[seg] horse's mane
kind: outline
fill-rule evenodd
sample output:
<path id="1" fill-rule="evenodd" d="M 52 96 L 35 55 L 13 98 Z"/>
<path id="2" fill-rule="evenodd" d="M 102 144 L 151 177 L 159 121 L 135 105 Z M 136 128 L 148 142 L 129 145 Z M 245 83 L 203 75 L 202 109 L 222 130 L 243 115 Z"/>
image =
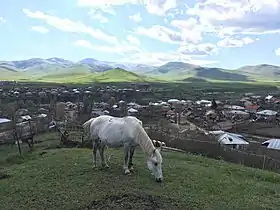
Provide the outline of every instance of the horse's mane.
<path id="1" fill-rule="evenodd" d="M 140 123 L 137 122 L 136 124 L 135 122 L 136 130 L 135 129 L 136 134 L 135 139 L 140 146 L 141 148 L 146 154 L 151 155 L 155 149 L 155 148 L 152 141 L 149 137 L 148 135 Z"/>

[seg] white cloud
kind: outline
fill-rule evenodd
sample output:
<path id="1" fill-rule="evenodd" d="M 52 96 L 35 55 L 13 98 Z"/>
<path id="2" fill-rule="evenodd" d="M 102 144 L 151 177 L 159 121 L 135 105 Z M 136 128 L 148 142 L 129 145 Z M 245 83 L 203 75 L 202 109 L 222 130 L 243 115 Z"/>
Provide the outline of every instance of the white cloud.
<path id="1" fill-rule="evenodd" d="M 86 40 L 78 40 L 73 43 L 74 45 L 74 46 L 87 48 L 90 49 L 94 49 L 94 47 L 91 43 Z"/>
<path id="2" fill-rule="evenodd" d="M 278 56 L 280 56 L 280 48 L 278 48 L 275 50 L 275 54 Z"/>
<path id="3" fill-rule="evenodd" d="M 136 13 L 138 14 L 135 14 L 131 16 L 129 16 L 129 20 L 130 19 L 138 23 L 142 21 L 142 19 L 140 13 Z"/>
<path id="4" fill-rule="evenodd" d="M 128 42 L 132 44 L 133 45 L 140 46 L 140 41 L 135 37 L 131 35 L 127 35 L 127 38 Z"/>
<path id="5" fill-rule="evenodd" d="M 0 16 L 0 23 L 5 23 L 6 21 L 6 19 L 5 18 Z"/>
<path id="6" fill-rule="evenodd" d="M 168 62 L 177 61 L 189 63 L 197 65 L 206 65 L 216 63 L 218 62 L 210 60 L 204 60 L 194 59 L 193 60 L 191 56 L 182 54 L 178 52 L 169 52 L 165 53 L 157 52 L 143 52 L 141 53 L 137 53 L 130 56 L 120 61 L 121 62 L 127 62 L 139 64 L 140 63 L 144 63 L 148 65 L 152 65 L 159 66 L 164 64 Z"/>
<path id="7" fill-rule="evenodd" d="M 136 4 L 140 2 L 140 0 L 101 0 L 77 0 L 77 5 L 80 7 L 88 7 L 92 9 L 92 11 L 101 11 L 105 13 L 108 13 L 112 15 L 116 15 L 116 13 L 114 9 L 115 6 L 121 6 L 127 4 Z"/>
<path id="8" fill-rule="evenodd" d="M 145 6 L 146 4 L 146 8 L 149 13 L 159 15 L 164 15 L 171 9 L 176 8 L 177 4 L 176 5 L 177 1 L 175 0 L 143 0 L 144 4 Z"/>
<path id="9" fill-rule="evenodd" d="M 181 29 L 181 31 L 180 32 L 172 30 L 164 26 L 158 25 L 154 25 L 150 28 L 139 27 L 133 32 L 139 35 L 143 35 L 151 38 L 156 39 L 162 42 L 175 44 L 179 44 L 182 42 L 187 43 L 191 42 L 192 43 L 197 43 L 201 41 L 202 39 L 202 35 L 200 31 L 193 29 Z"/>
<path id="10" fill-rule="evenodd" d="M 202 44 L 195 44 L 197 45 L 191 44 L 181 45 L 179 49 L 177 50 L 182 54 L 196 56 L 203 56 L 212 54 L 217 52 L 217 46 L 211 43 L 204 43 Z"/>
<path id="11" fill-rule="evenodd" d="M 178 43 L 179 43 L 185 40 L 184 39 L 179 32 L 176 32 L 163 26 L 157 25 L 155 25 L 150 28 L 139 27 L 133 32 L 139 35 L 143 35 L 151 38 L 156 39 L 162 42 L 169 43 L 173 43 L 171 44 Z"/>
<path id="12" fill-rule="evenodd" d="M 31 29 L 37 32 L 44 34 L 48 33 L 50 31 L 48 29 L 42 26 L 32 26 Z"/>
<path id="13" fill-rule="evenodd" d="M 119 44 L 118 39 L 114 36 L 109 35 L 102 31 L 98 29 L 95 29 L 91 27 L 87 26 L 81 22 L 72 21 L 72 20 L 66 18 L 62 18 L 50 15 L 44 13 L 39 11 L 33 12 L 27 9 L 23 9 L 23 12 L 29 17 L 35 19 L 41 20 L 48 24 L 48 25 L 52 26 L 61 31 L 68 32 L 83 34 L 87 34 L 97 39 L 113 44 Z"/>
<path id="14" fill-rule="evenodd" d="M 92 10 L 89 12 L 90 17 L 95 20 L 99 21 L 101 23 L 107 23 L 109 21 L 108 18 L 104 17 L 103 15 L 96 11 Z"/>
<path id="15" fill-rule="evenodd" d="M 187 14 L 190 15 L 199 17 L 200 23 L 206 27 L 211 28 L 214 32 L 218 32 L 218 34 L 220 30 L 225 30 L 228 32 L 226 33 L 235 34 L 241 33 L 246 34 L 255 34 L 276 33 L 280 32 L 280 23 L 279 19 L 280 13 L 280 0 L 203 0 L 205 1 L 200 1 L 193 7 L 187 10 Z"/>
<path id="16" fill-rule="evenodd" d="M 186 40 L 193 43 L 197 43 L 201 41 L 202 41 L 203 37 L 202 36 L 202 32 L 204 31 L 204 27 L 203 29 L 201 25 L 200 27 L 198 21 L 194 18 L 188 18 L 190 19 L 182 20 L 172 20 L 170 24 L 173 26 L 178 27 L 176 28 L 180 29 L 181 33 L 185 40 Z"/>
<path id="17" fill-rule="evenodd" d="M 217 43 L 219 45 L 217 46 L 228 48 L 232 48 L 241 47 L 245 45 L 250 44 L 258 40 L 259 39 L 253 39 L 249 37 L 245 37 L 241 39 L 237 39 L 229 37 L 226 37 L 226 38 L 222 40 Z"/>
<path id="18" fill-rule="evenodd" d="M 96 51 L 98 51 L 108 53 L 112 53 L 125 55 L 128 54 L 139 53 L 140 51 L 138 47 L 130 45 L 125 44 L 116 46 L 94 45 L 89 42 L 90 41 L 84 40 L 78 40 L 74 42 L 73 45 L 77 47 L 81 47 L 89 49 Z"/>
<path id="19" fill-rule="evenodd" d="M 97 9 L 105 10 L 109 8 L 111 9 L 115 6 L 119 6 L 127 4 L 135 4 L 145 6 L 147 11 L 152 14 L 160 15 L 164 15 L 171 9 L 175 9 L 177 5 L 177 0 L 105 0 L 101 1 L 97 0 L 78 0 L 77 2 L 78 6 L 83 7 L 89 7 Z"/>
<path id="20" fill-rule="evenodd" d="M 137 3 L 139 1 L 137 0 L 106 0 L 101 1 L 93 0 L 78 0 L 77 2 L 79 7 L 94 7 L 99 8 L 109 6 L 117 6 L 125 4 L 133 3 Z"/>

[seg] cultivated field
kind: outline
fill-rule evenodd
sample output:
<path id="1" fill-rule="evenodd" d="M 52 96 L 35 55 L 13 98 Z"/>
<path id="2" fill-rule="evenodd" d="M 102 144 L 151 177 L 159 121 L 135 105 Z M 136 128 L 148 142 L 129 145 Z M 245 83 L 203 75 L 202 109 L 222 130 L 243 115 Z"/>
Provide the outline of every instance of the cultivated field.
<path id="1" fill-rule="evenodd" d="M 122 175 L 122 150 L 110 150 L 106 152 L 111 168 L 106 170 L 92 170 L 91 165 L 91 150 L 78 148 L 74 149 L 56 148 L 58 143 L 56 134 L 45 134 L 36 138 L 41 142 L 35 145 L 34 151 L 24 153 L 23 157 L 19 157 L 16 146 L 0 147 L 0 163 L 2 167 L 0 183 L 0 209 L 89 209 L 279 209 L 280 203 L 280 175 L 273 173 L 245 167 L 224 162 L 187 154 L 171 152 L 163 152 L 164 161 L 163 166 L 165 181 L 160 184 L 155 182 L 150 175 L 147 168 L 141 151 L 137 151 L 135 157 L 136 171 L 130 176 Z"/>

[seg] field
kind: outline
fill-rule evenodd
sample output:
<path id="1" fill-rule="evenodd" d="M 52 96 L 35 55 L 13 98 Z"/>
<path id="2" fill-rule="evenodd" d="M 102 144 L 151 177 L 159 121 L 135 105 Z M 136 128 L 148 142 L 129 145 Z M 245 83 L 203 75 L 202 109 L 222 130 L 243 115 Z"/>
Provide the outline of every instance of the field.
<path id="1" fill-rule="evenodd" d="M 0 209 L 107 209 L 279 209 L 280 201 L 280 175 L 273 173 L 245 167 L 189 154 L 170 152 L 163 152 L 163 158 L 164 182 L 159 184 L 154 181 L 148 171 L 141 151 L 137 151 L 135 155 L 135 172 L 130 176 L 122 175 L 122 150 L 110 150 L 105 153 L 110 157 L 109 161 L 110 169 L 103 170 L 99 169 L 95 170 L 91 169 L 91 150 L 78 148 L 74 149 L 56 148 L 57 142 L 55 135 L 51 134 L 37 137 L 41 143 L 36 144 L 34 151 L 24 153 L 23 157 L 17 156 L 17 147 L 0 147 L 0 163 L 2 167 L 2 179 L 0 179 L 0 194 L 1 198 Z"/>

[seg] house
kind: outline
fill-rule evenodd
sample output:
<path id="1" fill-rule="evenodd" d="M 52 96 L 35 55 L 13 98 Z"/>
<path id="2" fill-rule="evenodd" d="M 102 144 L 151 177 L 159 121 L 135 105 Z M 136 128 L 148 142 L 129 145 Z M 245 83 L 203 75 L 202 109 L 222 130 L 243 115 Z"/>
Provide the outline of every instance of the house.
<path id="1" fill-rule="evenodd" d="M 257 111 L 256 115 L 258 118 L 271 119 L 272 119 L 276 118 L 277 112 L 272 110 L 263 110 L 258 112 Z"/>
<path id="2" fill-rule="evenodd" d="M 138 110 L 137 110 L 133 108 L 129 108 L 128 111 L 128 115 L 131 116 L 137 116 L 138 114 Z"/>
<path id="3" fill-rule="evenodd" d="M 248 145 L 249 143 L 246 141 L 245 141 L 243 136 L 241 135 L 236 134 L 232 133 L 226 133 L 219 135 L 217 140 L 218 140 L 219 143 L 230 147 L 234 149 L 239 149 L 243 147 L 244 145 Z"/>
<path id="4" fill-rule="evenodd" d="M 265 146 L 269 149 L 273 149 L 280 150 L 280 139 L 271 139 L 269 140 L 268 140 L 262 143 L 262 146 Z"/>
<path id="5" fill-rule="evenodd" d="M 265 101 L 267 102 L 271 102 L 273 98 L 273 96 L 269 95 L 265 97 Z"/>
<path id="6" fill-rule="evenodd" d="M 245 107 L 245 110 L 249 113 L 257 113 L 257 112 L 260 107 L 261 106 L 255 105 L 249 105 Z"/>
<path id="7" fill-rule="evenodd" d="M 206 134 L 214 135 L 217 140 L 220 144 L 225 145 L 234 149 L 239 149 L 243 147 L 245 146 L 243 145 L 247 145 L 250 144 L 246 141 L 244 136 L 239 134 L 227 132 L 222 130 L 216 130 L 214 131 L 210 131 Z"/>

